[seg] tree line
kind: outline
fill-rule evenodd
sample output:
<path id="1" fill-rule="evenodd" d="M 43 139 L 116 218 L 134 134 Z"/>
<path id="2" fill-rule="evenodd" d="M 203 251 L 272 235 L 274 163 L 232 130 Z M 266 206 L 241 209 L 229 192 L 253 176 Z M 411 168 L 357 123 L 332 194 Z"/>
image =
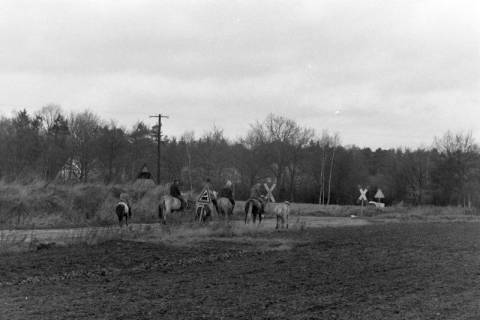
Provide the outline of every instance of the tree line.
<path id="1" fill-rule="evenodd" d="M 435 138 L 431 147 L 412 149 L 376 149 L 342 146 L 339 135 L 324 131 L 319 135 L 311 128 L 302 127 L 294 120 L 271 114 L 263 120 L 253 123 L 245 136 L 234 141 L 227 139 L 221 128 L 215 128 L 196 138 L 194 131 L 186 132 L 179 138 L 166 136 L 161 143 L 162 150 L 160 183 L 166 183 L 177 177 L 182 181 L 182 190 L 198 190 L 206 178 L 210 178 L 216 188 L 220 188 L 228 179 L 234 183 L 235 195 L 238 199 L 247 199 L 251 185 L 269 178 L 277 185 L 273 195 L 280 200 L 328 204 L 354 204 L 358 202 L 359 187 L 368 187 L 371 201 L 377 189 L 382 189 L 387 205 L 395 203 L 472 206 L 480 204 L 480 152 L 470 133 L 458 133 L 446 132 L 443 136 Z M 49 105 L 30 115 L 25 109 L 0 119 L 0 179 L 9 182 L 14 181 L 26 183 L 36 180 L 76 183 L 81 182 L 124 183 L 134 181 L 145 163 L 156 178 L 157 153 L 157 127 L 138 122 L 130 129 L 122 128 L 112 121 L 106 122 L 90 111 L 67 114 L 57 105 Z"/>

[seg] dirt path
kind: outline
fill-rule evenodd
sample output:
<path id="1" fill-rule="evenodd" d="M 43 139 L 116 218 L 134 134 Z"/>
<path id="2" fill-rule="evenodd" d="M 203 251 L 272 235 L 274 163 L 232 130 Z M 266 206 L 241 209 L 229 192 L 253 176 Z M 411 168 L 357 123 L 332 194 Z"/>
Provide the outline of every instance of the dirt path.
<path id="1" fill-rule="evenodd" d="M 143 224 L 135 223 L 121 229 L 117 226 L 53 229 L 9 230 L 0 230 L 0 247 L 4 249 L 11 246 L 18 246 L 18 249 L 24 249 L 29 246 L 33 245 L 53 243 L 60 245 L 70 244 L 82 242 L 94 243 L 100 240 L 116 239 L 145 240 L 141 235 L 155 235 L 154 240 L 166 240 L 185 236 L 194 237 L 206 237 L 214 235 L 208 225 L 201 227 L 191 225 L 166 227 L 159 224 Z M 361 226 L 369 224 L 367 220 L 357 218 L 329 217 L 299 216 L 294 216 L 290 218 L 290 228 L 296 229 L 303 228 L 340 227 L 349 226 Z M 243 221 L 238 220 L 232 221 L 232 231 L 241 234 L 248 232 L 266 232 L 275 230 L 276 220 L 272 218 L 268 218 L 263 220 L 261 225 L 245 225 Z"/>

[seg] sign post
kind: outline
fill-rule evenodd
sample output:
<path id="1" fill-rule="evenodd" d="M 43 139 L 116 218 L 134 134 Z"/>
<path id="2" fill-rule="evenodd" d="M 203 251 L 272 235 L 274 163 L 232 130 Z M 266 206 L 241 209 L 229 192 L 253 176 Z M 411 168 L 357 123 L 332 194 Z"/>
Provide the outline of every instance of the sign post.
<path id="1" fill-rule="evenodd" d="M 374 197 L 376 199 L 381 203 L 383 201 L 381 200 L 385 198 L 385 197 L 381 189 L 378 189 Z"/>
<path id="2" fill-rule="evenodd" d="M 199 222 L 203 222 L 206 220 L 207 216 L 211 214 L 210 208 L 209 206 L 212 200 L 210 191 L 208 187 L 204 187 L 204 188 L 201 192 L 196 201 L 195 208 L 195 212 L 196 218 Z"/>
<path id="3" fill-rule="evenodd" d="M 266 183 L 264 183 L 264 186 L 267 192 L 266 198 L 268 202 L 275 202 L 275 197 L 274 199 L 273 193 L 272 193 L 276 186 L 274 183 L 270 189 Z"/>
<path id="4" fill-rule="evenodd" d="M 367 201 L 366 193 L 368 192 L 368 187 L 363 189 L 361 187 L 359 188 L 360 194 L 358 200 L 361 201 L 361 214 L 363 217 L 363 212 L 364 202 Z"/>

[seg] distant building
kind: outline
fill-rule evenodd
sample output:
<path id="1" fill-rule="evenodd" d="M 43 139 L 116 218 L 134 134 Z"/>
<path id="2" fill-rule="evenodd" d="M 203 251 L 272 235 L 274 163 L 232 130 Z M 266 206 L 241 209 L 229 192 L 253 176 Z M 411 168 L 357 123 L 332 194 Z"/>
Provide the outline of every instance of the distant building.
<path id="1" fill-rule="evenodd" d="M 137 179 L 152 179 L 152 175 L 149 171 L 146 164 L 145 163 L 142 167 L 141 172 L 138 174 Z"/>

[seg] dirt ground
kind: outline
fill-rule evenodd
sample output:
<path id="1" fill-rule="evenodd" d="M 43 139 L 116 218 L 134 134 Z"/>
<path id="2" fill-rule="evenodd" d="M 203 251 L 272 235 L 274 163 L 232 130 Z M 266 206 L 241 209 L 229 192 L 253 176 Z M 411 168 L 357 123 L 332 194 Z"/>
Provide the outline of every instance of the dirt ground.
<path id="1" fill-rule="evenodd" d="M 480 224 L 468 222 L 454 223 L 372 223 L 314 228 L 293 227 L 287 231 L 274 232 L 270 227 L 253 232 L 249 228 L 240 232 L 218 232 L 199 237 L 197 233 L 184 233 L 183 237 L 163 238 L 154 236 L 156 229 L 148 237 L 125 241 L 110 241 L 97 245 L 55 246 L 36 251 L 3 253 L 0 257 L 0 319 L 285 319 L 478 319 L 480 315 Z"/>
<path id="2" fill-rule="evenodd" d="M 131 223 L 126 227 L 119 228 L 116 224 L 104 227 L 87 227 L 55 229 L 26 229 L 0 230 L 0 252 L 11 251 L 25 251 L 30 250 L 41 243 L 54 243 L 58 245 L 68 245 L 80 243 L 96 243 L 103 240 L 114 239 L 161 241 L 172 242 L 182 238 L 193 237 L 195 241 L 210 238 L 216 234 L 210 225 L 203 227 L 195 223 L 188 223 L 184 216 L 179 221 L 175 221 L 166 227 L 158 223 Z M 304 216 L 290 216 L 289 225 L 295 229 L 302 228 L 336 227 L 345 226 L 359 226 L 369 224 L 367 220 L 359 218 Z M 241 235 L 245 233 L 255 233 L 271 231 L 276 227 L 276 220 L 272 218 L 264 218 L 261 224 L 254 225 L 250 224 L 246 226 L 243 220 L 236 217 L 230 221 L 234 235 Z"/>

